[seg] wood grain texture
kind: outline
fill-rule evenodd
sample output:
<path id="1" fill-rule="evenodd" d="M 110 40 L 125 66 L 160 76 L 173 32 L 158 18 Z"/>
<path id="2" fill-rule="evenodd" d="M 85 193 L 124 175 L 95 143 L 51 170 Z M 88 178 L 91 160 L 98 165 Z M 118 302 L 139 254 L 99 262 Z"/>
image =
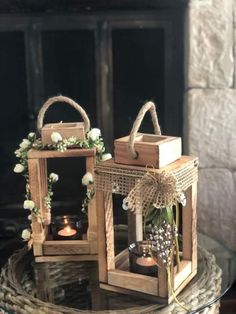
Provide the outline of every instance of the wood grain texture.
<path id="1" fill-rule="evenodd" d="M 107 261 L 106 240 L 106 234 L 105 217 L 105 213 L 104 194 L 106 194 L 102 191 L 98 190 L 96 192 L 96 201 L 97 221 L 97 225 L 98 251 L 98 256 L 99 276 L 99 281 L 102 282 L 107 282 Z"/>
<path id="2" fill-rule="evenodd" d="M 28 152 L 28 157 L 29 159 L 36 158 L 40 159 L 41 158 L 59 158 L 78 157 L 85 157 L 94 156 L 96 155 L 96 151 L 94 148 L 88 149 L 84 149 L 78 148 L 80 149 L 67 149 L 67 150 L 63 152 L 50 150 L 43 150 L 41 151 L 37 150 L 33 150 L 33 149 Z"/>
<path id="3" fill-rule="evenodd" d="M 106 240 L 107 260 L 107 270 L 114 269 L 115 267 L 115 262 L 114 243 L 114 229 L 113 214 L 113 210 L 112 193 L 111 193 L 106 192 L 104 197 L 105 213 L 105 220 L 106 236 Z"/>
<path id="4" fill-rule="evenodd" d="M 108 282 L 109 284 L 114 286 L 123 287 L 123 288 L 137 291 L 157 296 L 158 294 L 158 279 L 153 277 L 147 276 L 142 275 L 116 269 L 114 270 L 109 270 L 108 273 Z"/>
<path id="5" fill-rule="evenodd" d="M 59 132 L 63 139 L 67 139 L 73 136 L 81 140 L 85 140 L 84 122 L 74 122 L 72 123 L 53 123 L 47 124 L 43 126 L 41 131 L 42 143 L 47 144 L 53 144 L 53 142 L 51 138 L 51 134 L 54 132 Z"/>
<path id="6" fill-rule="evenodd" d="M 37 159 L 28 160 L 29 177 L 29 181 L 31 194 L 31 198 L 34 202 L 36 207 L 39 208 L 40 212 L 43 218 L 43 213 L 42 209 L 44 205 L 43 204 L 43 199 L 42 186 L 46 184 L 41 181 L 46 179 L 41 178 L 42 172 L 41 168 L 43 164 L 43 162 L 41 162 Z M 32 216 L 32 232 L 35 237 L 33 248 L 34 255 L 37 256 L 42 255 L 43 251 L 42 250 L 42 244 L 44 239 L 42 236 L 43 232 L 45 231 L 43 227 L 42 223 L 38 222 L 37 218 L 33 215 Z"/>
<path id="7" fill-rule="evenodd" d="M 90 244 L 90 254 L 94 254 L 98 252 L 97 235 L 97 220 L 96 203 L 96 199 L 95 197 L 89 202 L 88 207 L 88 223 L 87 238 Z M 90 172 L 93 176 L 94 178 L 94 169 L 96 160 L 95 156 L 89 156 L 91 157 L 86 157 L 86 172 Z M 94 185 L 89 185 L 86 189 L 90 190 L 94 189 Z"/>
<path id="8" fill-rule="evenodd" d="M 195 183 L 190 187 L 189 187 L 185 193 L 186 195 L 186 205 L 183 209 L 183 215 L 182 213 L 183 219 L 183 227 L 182 225 L 183 233 L 183 259 L 192 261 L 192 269 L 193 271 L 197 269 L 197 226 L 196 228 L 197 218 L 196 208 L 197 202 L 197 183 Z"/>
<path id="9" fill-rule="evenodd" d="M 182 149 L 181 138 L 165 136 L 146 134 L 139 133 L 137 137 L 137 141 L 135 141 L 134 148 L 138 155 L 137 159 L 132 158 L 128 144 L 129 136 L 125 137 L 115 140 L 115 152 L 114 154 L 116 163 L 132 165 L 137 165 L 146 166 L 147 164 L 152 165 L 156 168 L 161 168 L 175 161 L 181 157 Z"/>
<path id="10" fill-rule="evenodd" d="M 98 259 L 98 255 L 96 254 L 84 254 L 82 255 L 65 255 L 41 256 L 35 257 L 35 261 L 38 263 L 53 262 L 68 262 L 93 261 L 97 261 Z"/>
<path id="11" fill-rule="evenodd" d="M 89 254 L 90 250 L 89 241 L 83 240 L 66 240 L 58 241 L 52 240 L 54 241 L 45 241 L 43 244 L 43 255 L 71 255 L 78 254 L 76 255 L 85 254 Z"/>

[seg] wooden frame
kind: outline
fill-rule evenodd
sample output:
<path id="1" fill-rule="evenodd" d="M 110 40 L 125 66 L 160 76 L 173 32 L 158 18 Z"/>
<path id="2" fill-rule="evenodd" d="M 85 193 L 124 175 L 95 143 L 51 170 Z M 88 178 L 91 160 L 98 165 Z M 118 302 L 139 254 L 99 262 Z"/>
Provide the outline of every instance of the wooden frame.
<path id="1" fill-rule="evenodd" d="M 154 299 L 164 303 L 170 303 L 173 299 L 173 295 L 168 287 L 166 271 L 164 267 L 158 268 L 158 274 L 157 278 L 133 273 L 129 271 L 128 251 L 127 249 L 115 256 L 114 241 L 113 209 L 112 198 L 112 191 L 102 190 L 98 185 L 96 195 L 98 226 L 98 248 L 99 276 L 100 286 L 105 289 L 122 293 L 126 293 L 143 297 L 153 300 Z M 197 242 L 196 217 L 197 179 L 194 179 L 192 185 L 187 188 L 185 192 L 186 198 L 186 205 L 182 210 L 182 231 L 183 245 L 179 271 L 177 271 L 177 266 L 173 267 L 173 274 L 171 280 L 174 291 L 176 295 L 184 288 L 197 273 Z M 181 159 L 161 169 L 152 169 L 153 172 L 163 172 L 161 171 L 171 172 L 188 167 L 191 162 L 193 167 L 197 167 L 197 157 L 182 156 Z M 119 165 L 110 160 L 102 163 L 96 171 L 96 178 L 99 182 L 99 177 L 109 172 L 110 167 L 117 168 L 126 169 L 130 171 L 141 170 L 145 173 L 145 167 L 141 167 L 125 165 Z M 128 230 L 129 236 L 129 244 L 140 239 L 140 234 L 136 232 L 138 224 L 142 224 L 142 219 L 136 215 L 131 213 L 128 222 L 131 226 Z"/>
<path id="2" fill-rule="evenodd" d="M 38 222 L 36 217 L 32 216 L 32 230 L 34 239 L 33 246 L 33 254 L 34 252 L 36 262 L 74 261 L 83 260 L 97 260 L 97 227 L 96 206 L 95 199 L 90 201 L 88 207 L 88 227 L 87 234 L 84 234 L 82 240 L 51 240 L 48 231 L 51 220 L 50 219 L 50 213 L 44 205 L 44 201 L 47 191 L 47 158 L 86 157 L 86 171 L 94 174 L 94 169 L 96 157 L 96 153 L 95 149 L 69 149 L 63 152 L 57 151 L 46 151 L 30 150 L 28 154 L 28 159 L 29 177 L 31 196 L 36 205 L 40 210 L 41 215 L 44 219 L 44 223 Z"/>

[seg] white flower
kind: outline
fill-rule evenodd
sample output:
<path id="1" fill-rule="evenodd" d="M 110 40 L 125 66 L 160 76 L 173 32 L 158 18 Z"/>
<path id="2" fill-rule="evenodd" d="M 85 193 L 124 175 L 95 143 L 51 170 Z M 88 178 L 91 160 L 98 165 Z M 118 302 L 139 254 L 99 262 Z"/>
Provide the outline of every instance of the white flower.
<path id="1" fill-rule="evenodd" d="M 15 153 L 16 157 L 20 158 L 22 154 L 21 149 L 19 149 L 15 151 Z"/>
<path id="2" fill-rule="evenodd" d="M 86 186 L 93 183 L 93 175 L 89 172 L 88 172 L 83 176 L 82 181 L 82 185 Z"/>
<path id="3" fill-rule="evenodd" d="M 105 153 L 104 155 L 103 153 L 101 160 L 104 161 L 108 160 L 112 158 L 112 155 L 109 153 Z"/>
<path id="4" fill-rule="evenodd" d="M 19 146 L 24 149 L 28 148 L 31 144 L 31 142 L 27 139 L 23 139 L 23 140 L 20 144 Z"/>
<path id="5" fill-rule="evenodd" d="M 34 132 L 30 132 L 28 135 L 29 140 L 30 139 L 34 139 L 36 135 Z"/>
<path id="6" fill-rule="evenodd" d="M 31 233 L 29 229 L 24 229 L 22 232 L 21 237 L 26 241 L 28 241 L 31 237 Z"/>
<path id="7" fill-rule="evenodd" d="M 59 143 L 57 142 L 62 141 L 62 137 L 60 133 L 58 132 L 52 132 L 51 136 L 51 140 L 55 143 Z"/>
<path id="8" fill-rule="evenodd" d="M 28 217 L 28 221 L 29 219 L 31 222 L 32 218 L 32 215 L 28 215 L 27 219 Z"/>
<path id="9" fill-rule="evenodd" d="M 99 138 L 100 135 L 101 137 L 101 133 L 100 129 L 96 128 L 94 128 L 90 130 L 87 135 L 89 139 L 93 140 L 91 141 L 97 141 L 95 140 Z"/>
<path id="10" fill-rule="evenodd" d="M 22 173 L 25 169 L 23 165 L 21 164 L 16 164 L 13 171 L 16 173 Z"/>
<path id="11" fill-rule="evenodd" d="M 26 209 L 33 210 L 35 206 L 35 203 L 31 200 L 25 200 L 23 205 L 24 209 Z"/>
<path id="12" fill-rule="evenodd" d="M 124 198 L 123 201 L 122 206 L 123 210 L 127 211 L 129 209 L 127 205 L 128 205 L 126 198 Z"/>
<path id="13" fill-rule="evenodd" d="M 58 174 L 54 173 L 50 173 L 49 178 L 53 183 L 54 181 L 54 183 L 58 181 L 59 177 Z"/>
<path id="14" fill-rule="evenodd" d="M 185 192 L 181 192 L 178 198 L 178 202 L 182 204 L 182 206 L 186 206 L 186 197 L 184 193 Z"/>

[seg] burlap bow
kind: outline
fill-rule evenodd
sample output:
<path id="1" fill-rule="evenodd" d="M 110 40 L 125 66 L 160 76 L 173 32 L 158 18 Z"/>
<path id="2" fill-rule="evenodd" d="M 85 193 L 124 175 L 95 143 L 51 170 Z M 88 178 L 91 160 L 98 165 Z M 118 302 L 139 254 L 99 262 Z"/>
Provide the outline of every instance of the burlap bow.
<path id="1" fill-rule="evenodd" d="M 178 189 L 177 180 L 173 174 L 168 173 L 164 172 L 158 173 L 154 173 L 148 172 L 140 179 L 139 179 L 134 187 L 129 193 L 125 200 L 128 208 L 133 211 L 137 213 L 143 212 L 145 215 L 146 210 L 153 206 L 157 208 L 163 208 L 171 206 L 177 202 L 180 191 Z"/>

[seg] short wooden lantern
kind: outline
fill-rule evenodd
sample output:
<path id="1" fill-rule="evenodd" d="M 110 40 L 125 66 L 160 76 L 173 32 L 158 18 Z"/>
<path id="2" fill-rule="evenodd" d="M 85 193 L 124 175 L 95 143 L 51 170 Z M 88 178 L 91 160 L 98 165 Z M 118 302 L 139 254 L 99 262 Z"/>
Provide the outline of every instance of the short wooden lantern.
<path id="1" fill-rule="evenodd" d="M 180 262 L 178 266 L 174 263 L 175 255 L 171 261 L 171 275 L 170 279 L 171 285 L 168 282 L 168 278 L 166 269 L 160 261 L 157 270 L 157 275 L 153 277 L 131 271 L 128 248 L 115 255 L 113 213 L 113 194 L 123 195 L 125 199 L 147 173 L 147 167 L 141 166 L 134 166 L 116 163 L 116 159 L 103 162 L 96 166 L 95 172 L 98 225 L 99 274 L 100 286 L 105 289 L 122 293 L 135 295 L 153 300 L 157 300 L 164 303 L 170 303 L 173 299 L 187 284 L 196 274 L 197 270 L 197 247 L 196 214 L 197 181 L 198 169 L 198 158 L 187 156 L 181 156 L 179 159 L 160 169 L 150 167 L 148 171 L 151 177 L 165 175 L 175 179 L 177 189 L 184 192 L 186 199 L 186 205 L 182 207 L 180 231 L 182 235 L 182 245 L 180 249 Z M 143 240 L 143 211 L 135 213 L 129 211 L 128 218 L 128 240 L 129 244 Z M 150 102 L 145 108 L 149 108 Z M 175 159 L 178 155 L 174 153 Z"/>
<path id="2" fill-rule="evenodd" d="M 88 205 L 88 227 L 87 234 L 84 233 L 81 240 L 54 240 L 49 232 L 51 221 L 51 213 L 45 205 L 45 196 L 47 195 L 48 187 L 47 162 L 48 158 L 68 158 L 73 157 L 86 159 L 86 171 L 94 175 L 94 168 L 96 160 L 96 152 L 95 148 L 90 149 L 74 148 L 63 151 L 47 150 L 39 150 L 31 149 L 28 153 L 28 160 L 29 180 L 31 197 L 40 212 L 43 222 L 41 222 L 33 214 L 32 219 L 33 251 L 36 262 L 74 261 L 81 260 L 97 260 L 97 229 L 96 204 L 93 198 Z M 90 126 L 90 122 L 87 115 L 83 109 L 71 99 L 63 96 L 57 96 L 49 99 L 42 108 L 38 117 L 38 128 L 43 134 L 43 129 L 47 135 L 47 127 L 42 127 L 43 116 L 50 105 L 56 102 L 65 102 L 71 105 L 80 112 L 84 120 L 85 131 L 83 127 L 83 132 L 89 130 Z M 66 133 L 68 128 L 68 124 L 60 123 L 60 130 L 70 136 L 77 136 L 76 130 L 73 132 Z M 46 139 L 47 145 L 49 143 Z"/>

